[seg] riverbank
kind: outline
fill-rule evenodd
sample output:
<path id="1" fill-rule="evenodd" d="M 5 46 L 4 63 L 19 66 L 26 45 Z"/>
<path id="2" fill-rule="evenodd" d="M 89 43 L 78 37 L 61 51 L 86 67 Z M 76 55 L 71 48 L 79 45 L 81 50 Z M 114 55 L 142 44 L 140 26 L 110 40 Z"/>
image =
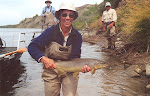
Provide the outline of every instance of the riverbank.
<path id="1" fill-rule="evenodd" d="M 124 65 L 124 69 L 130 77 L 134 77 L 133 78 L 137 77 L 141 78 L 139 77 L 144 77 L 146 80 L 145 85 L 147 89 L 145 90 L 150 90 L 150 78 L 149 80 L 150 72 L 150 67 L 149 69 L 150 63 L 150 55 L 147 51 L 146 53 L 141 53 L 134 51 L 134 47 L 131 47 L 130 44 L 126 44 L 125 41 L 121 41 L 121 40 L 122 39 L 118 38 L 117 37 L 116 48 L 115 50 L 107 49 L 106 50 L 107 46 L 107 40 L 104 35 L 105 35 L 105 32 L 101 32 L 98 34 L 96 34 L 98 32 L 95 32 L 95 34 L 88 34 L 87 32 L 87 34 L 83 34 L 83 41 L 88 42 L 92 44 L 98 44 L 102 49 L 101 51 L 105 52 L 110 55 L 116 57 L 114 58 L 119 58 L 120 64 L 123 64 Z"/>

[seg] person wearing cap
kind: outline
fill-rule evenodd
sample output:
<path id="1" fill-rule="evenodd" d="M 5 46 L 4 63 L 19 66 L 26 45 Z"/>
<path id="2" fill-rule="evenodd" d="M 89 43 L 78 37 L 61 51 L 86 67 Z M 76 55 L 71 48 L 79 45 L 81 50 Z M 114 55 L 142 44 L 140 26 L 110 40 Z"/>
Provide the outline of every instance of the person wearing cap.
<path id="1" fill-rule="evenodd" d="M 46 0 L 48 1 L 45 1 L 46 6 L 43 8 L 41 16 L 45 19 L 44 20 L 43 19 L 44 23 L 42 26 L 42 30 L 43 28 L 42 32 L 43 31 L 47 28 L 57 23 L 57 20 L 55 16 L 55 9 L 52 5 L 51 7 L 51 2 L 52 4 L 51 0 Z"/>
<path id="2" fill-rule="evenodd" d="M 44 81 L 45 96 L 60 96 L 60 91 L 61 87 L 62 89 L 63 96 L 78 96 L 77 91 L 77 87 L 79 78 L 79 74 L 77 74 L 74 78 L 73 73 L 67 73 L 63 75 L 59 76 L 56 70 L 55 60 L 56 58 L 49 56 L 51 57 L 45 57 L 47 56 L 43 54 L 41 50 L 48 50 L 44 48 L 50 45 L 50 49 L 52 46 L 52 42 L 54 41 L 61 45 L 61 46 L 66 47 L 71 46 L 71 51 L 69 54 L 69 59 L 76 58 L 80 58 L 81 54 L 82 38 L 81 34 L 79 33 L 77 29 L 76 29 L 72 26 L 72 22 L 78 17 L 78 12 L 77 12 L 73 3 L 69 1 L 70 2 L 62 2 L 60 5 L 59 10 L 55 12 L 55 15 L 56 17 L 59 21 L 59 23 L 51 27 L 46 29 L 41 35 L 36 38 L 29 44 L 28 49 L 29 54 L 38 62 L 42 62 L 44 66 L 43 70 L 42 77 Z M 91 69 L 89 66 L 85 65 L 84 67 L 83 65 L 82 72 L 85 73 L 91 71 Z M 63 57 L 63 56 L 64 55 L 60 56 Z"/>
<path id="3" fill-rule="evenodd" d="M 115 27 L 116 29 L 115 24 L 117 20 L 117 14 L 115 10 L 111 8 L 111 6 L 110 2 L 106 2 L 105 7 L 106 9 L 103 13 L 102 18 L 102 22 L 103 30 L 106 31 L 106 37 L 108 41 L 108 49 L 115 49 L 115 44 L 116 38 L 115 34 L 116 36 Z"/>

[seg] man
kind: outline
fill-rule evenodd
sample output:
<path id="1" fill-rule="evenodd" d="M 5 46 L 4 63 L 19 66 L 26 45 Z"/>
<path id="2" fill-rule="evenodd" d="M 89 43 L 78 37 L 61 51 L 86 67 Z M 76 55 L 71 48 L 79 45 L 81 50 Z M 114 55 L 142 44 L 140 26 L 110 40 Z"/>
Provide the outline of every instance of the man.
<path id="1" fill-rule="evenodd" d="M 106 31 L 106 37 L 108 41 L 108 49 L 115 49 L 115 43 L 116 39 L 115 34 L 116 36 L 115 27 L 115 23 L 117 20 L 117 15 L 115 10 L 113 9 L 111 9 L 111 5 L 110 2 L 106 2 L 105 7 L 106 9 L 103 13 L 102 18 L 102 22 L 103 30 Z"/>
<path id="2" fill-rule="evenodd" d="M 46 96 L 60 96 L 60 90 L 62 86 L 62 90 L 63 96 L 77 96 L 77 88 L 79 77 L 79 73 L 78 75 L 74 77 L 73 74 L 74 73 L 67 73 L 59 77 L 57 72 L 55 68 L 56 68 L 55 62 L 53 56 L 49 58 L 43 55 L 41 51 L 43 49 L 54 41 L 61 45 L 61 46 L 65 46 L 67 47 L 71 45 L 72 47 L 71 52 L 69 56 L 70 60 L 72 58 L 80 58 L 81 52 L 82 38 L 81 34 L 77 30 L 73 28 L 72 23 L 78 16 L 78 12 L 76 10 L 74 5 L 70 1 L 68 2 L 62 2 L 60 6 L 58 11 L 56 11 L 55 15 L 58 20 L 60 21 L 58 24 L 46 29 L 40 36 L 36 38 L 29 44 L 28 49 L 28 50 L 30 54 L 36 61 L 41 62 L 43 63 L 44 67 L 42 77 L 44 81 L 45 95 Z M 91 68 L 86 65 L 84 67 L 83 65 L 82 72 L 85 73 L 91 71 Z"/>
<path id="3" fill-rule="evenodd" d="M 55 17 L 55 8 L 52 6 L 51 5 L 52 2 L 50 0 L 48 0 L 44 2 L 46 3 L 44 4 L 48 5 L 43 8 L 41 16 L 44 18 L 44 24 L 42 26 L 42 31 L 43 31 L 49 27 L 55 24 L 56 24 L 57 20 Z"/>

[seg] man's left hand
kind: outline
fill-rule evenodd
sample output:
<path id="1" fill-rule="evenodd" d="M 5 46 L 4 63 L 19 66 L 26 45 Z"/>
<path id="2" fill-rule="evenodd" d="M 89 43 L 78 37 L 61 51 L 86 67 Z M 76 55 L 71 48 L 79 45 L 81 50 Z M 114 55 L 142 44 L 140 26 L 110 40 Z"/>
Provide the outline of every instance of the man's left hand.
<path id="1" fill-rule="evenodd" d="M 82 70 L 82 73 L 84 73 L 88 72 L 92 70 L 89 66 L 85 65 L 84 66 L 81 70 Z"/>

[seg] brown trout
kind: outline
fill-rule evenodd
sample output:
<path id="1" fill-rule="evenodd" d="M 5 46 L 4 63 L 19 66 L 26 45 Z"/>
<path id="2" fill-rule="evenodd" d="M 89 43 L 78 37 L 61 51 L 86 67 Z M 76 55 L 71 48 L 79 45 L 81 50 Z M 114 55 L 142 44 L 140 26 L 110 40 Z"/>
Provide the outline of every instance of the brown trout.
<path id="1" fill-rule="evenodd" d="M 59 76 L 67 72 L 74 72 L 74 76 L 76 76 L 80 71 L 81 73 L 81 69 L 82 69 L 84 65 L 89 65 L 87 66 L 91 67 L 92 70 L 91 71 L 92 76 L 95 72 L 95 70 L 100 69 L 109 65 L 107 64 L 106 63 L 96 59 L 83 58 L 85 59 L 81 58 L 76 58 L 74 59 L 73 59 L 69 61 L 57 61 L 55 62 L 57 71 L 58 71 L 58 74 Z"/>

